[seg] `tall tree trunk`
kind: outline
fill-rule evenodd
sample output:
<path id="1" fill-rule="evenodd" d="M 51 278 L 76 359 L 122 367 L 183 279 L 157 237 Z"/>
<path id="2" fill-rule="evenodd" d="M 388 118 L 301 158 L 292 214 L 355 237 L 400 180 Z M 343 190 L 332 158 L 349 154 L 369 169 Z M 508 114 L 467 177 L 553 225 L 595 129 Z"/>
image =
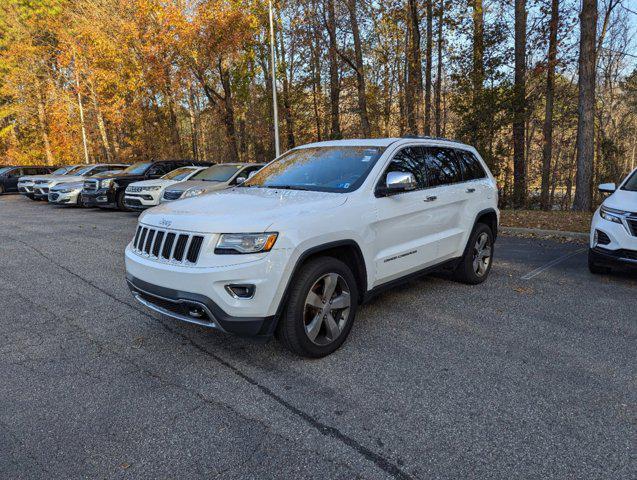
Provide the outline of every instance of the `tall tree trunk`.
<path id="1" fill-rule="evenodd" d="M 427 137 L 431 135 L 431 109 L 432 69 L 432 65 L 433 27 L 433 0 L 426 0 L 426 13 L 427 17 L 426 24 L 426 55 L 425 78 L 425 102 L 424 125 L 424 133 Z"/>
<path id="2" fill-rule="evenodd" d="M 329 59 L 330 89 L 330 105 L 331 127 L 331 139 L 341 139 L 342 137 L 340 122 L 340 69 L 337 50 L 336 24 L 334 0 L 327 0 L 327 26 L 329 38 Z"/>
<path id="3" fill-rule="evenodd" d="M 320 38 L 318 28 L 314 24 L 314 35 L 312 45 L 312 59 L 311 63 L 312 73 L 312 80 L 313 102 L 314 111 L 317 136 L 317 141 L 322 141 L 322 132 L 321 109 L 323 94 L 322 88 L 321 67 Z"/>
<path id="4" fill-rule="evenodd" d="M 193 87 L 190 84 L 188 87 L 189 92 L 188 99 L 188 103 L 189 115 L 191 130 L 191 152 L 193 156 L 193 161 L 199 161 L 198 145 L 199 133 L 199 124 L 197 112 L 195 96 Z"/>
<path id="5" fill-rule="evenodd" d="M 88 143 L 87 138 L 83 104 L 80 84 L 79 71 L 74 57 L 74 65 L 73 67 L 75 75 L 75 80 L 77 95 L 79 113 L 80 119 L 83 148 L 85 163 L 88 164 L 90 163 L 88 149 Z"/>
<path id="6" fill-rule="evenodd" d="M 230 76 L 230 72 L 219 64 L 219 69 L 222 87 L 224 91 L 223 104 L 223 115 L 226 132 L 227 142 L 228 140 L 229 162 L 239 162 L 240 159 L 237 139 L 234 109 Z"/>
<path id="7" fill-rule="evenodd" d="M 115 157 L 117 159 L 117 147 L 113 153 L 111 149 L 105 123 L 101 109 L 93 83 L 89 80 L 88 85 L 90 90 L 93 107 L 96 117 L 104 154 L 107 161 L 107 163 L 112 163 Z"/>
<path id="8" fill-rule="evenodd" d="M 523 207 L 526 201 L 527 190 L 526 179 L 525 142 L 526 102 L 526 84 L 525 80 L 526 72 L 526 0 L 515 0 L 515 64 L 513 110 L 513 137 L 514 159 L 514 193 L 513 197 L 514 207 L 519 208 Z"/>
<path id="9" fill-rule="evenodd" d="M 287 149 L 291 149 L 295 147 L 294 126 L 290 96 L 290 82 L 288 74 L 287 55 L 284 39 L 283 28 L 278 28 L 279 35 L 280 55 L 281 60 L 280 69 L 283 73 L 283 77 L 282 81 L 283 85 L 282 95 L 283 105 L 283 110 L 286 128 L 287 145 Z"/>
<path id="10" fill-rule="evenodd" d="M 442 135 L 441 120 L 441 103 L 442 81 L 442 63 L 443 41 L 444 8 L 444 0 L 440 0 L 438 15 L 437 36 L 437 72 L 434 90 L 435 90 L 435 134 L 438 138 Z"/>
<path id="11" fill-rule="evenodd" d="M 54 158 L 52 152 L 48 130 L 48 122 L 47 117 L 44 87 L 42 80 L 38 79 L 36 84 L 38 113 L 38 123 L 41 137 L 44 147 L 47 165 L 54 165 Z"/>
<path id="12" fill-rule="evenodd" d="M 554 90 L 555 72 L 557 53 L 557 36 L 559 24 L 559 0 L 552 0 L 551 7 L 551 17 L 549 25 L 549 43 L 547 65 L 546 96 L 545 116 L 543 130 L 543 150 L 542 173 L 541 202 L 541 206 L 542 210 L 550 210 L 550 184 L 552 156 L 553 122 Z"/>
<path id="13" fill-rule="evenodd" d="M 576 164 L 577 162 L 576 187 L 573 209 L 580 211 L 590 211 L 592 204 L 591 187 L 593 158 L 594 154 L 595 108 L 596 53 L 596 52 L 597 0 L 583 0 L 580 16 L 580 38 L 579 71 L 578 124 L 576 145 L 577 151 Z"/>
<path id="14" fill-rule="evenodd" d="M 472 142 L 478 150 L 482 149 L 481 135 L 480 132 L 482 128 L 481 121 L 481 103 L 483 94 L 484 74 L 484 21 L 483 0 L 472 0 L 473 4 L 472 15 L 473 23 L 472 62 L 472 88 L 473 92 L 472 107 L 472 121 L 470 137 Z"/>
<path id="15" fill-rule="evenodd" d="M 405 105 L 406 109 L 408 133 L 414 134 L 418 134 L 423 102 L 423 85 L 422 72 L 420 23 L 418 11 L 418 0 L 408 0 L 407 22 L 408 28 L 407 63 L 406 100 Z"/>
<path id="16" fill-rule="evenodd" d="M 355 56 L 355 69 L 357 78 L 358 100 L 358 107 L 362 133 L 365 138 L 371 137 L 371 129 L 368 114 L 366 94 L 366 83 L 364 70 L 363 55 L 360 35 L 360 31 L 357 16 L 357 4 L 356 0 L 348 0 L 347 4 L 349 12 L 351 27 L 352 27 Z"/>

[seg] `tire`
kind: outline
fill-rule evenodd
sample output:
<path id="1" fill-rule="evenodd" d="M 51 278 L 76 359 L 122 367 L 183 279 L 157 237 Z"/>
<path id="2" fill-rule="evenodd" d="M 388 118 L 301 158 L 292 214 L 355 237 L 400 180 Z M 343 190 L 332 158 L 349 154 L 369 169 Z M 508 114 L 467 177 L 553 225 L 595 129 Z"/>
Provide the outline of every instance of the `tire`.
<path id="1" fill-rule="evenodd" d="M 116 199 L 117 208 L 122 211 L 129 211 L 129 210 L 126 206 L 124 201 L 125 191 L 123 190 L 117 194 Z"/>
<path id="2" fill-rule="evenodd" d="M 476 285 L 485 281 L 488 277 L 492 266 L 494 249 L 493 233 L 490 227 L 482 223 L 477 223 L 470 237 L 464 254 L 454 272 L 454 276 L 457 281 L 467 284 Z M 479 246 L 486 241 L 482 247 Z M 483 247 L 483 251 L 478 249 Z"/>
<path id="3" fill-rule="evenodd" d="M 596 263 L 595 253 L 589 248 L 588 255 L 588 267 L 591 274 L 597 275 L 609 273 L 611 271 L 610 268 L 601 266 Z"/>
<path id="4" fill-rule="evenodd" d="M 320 358 L 333 353 L 344 343 L 352 327 L 358 305 L 358 286 L 351 270 L 346 264 L 335 258 L 326 256 L 313 259 L 304 264 L 292 280 L 292 287 L 287 300 L 287 304 L 277 327 L 277 335 L 280 340 L 289 350 L 303 357 Z M 337 303 L 344 308 L 331 308 L 332 302 Z M 326 289 L 331 290 L 333 295 L 326 294 Z"/>

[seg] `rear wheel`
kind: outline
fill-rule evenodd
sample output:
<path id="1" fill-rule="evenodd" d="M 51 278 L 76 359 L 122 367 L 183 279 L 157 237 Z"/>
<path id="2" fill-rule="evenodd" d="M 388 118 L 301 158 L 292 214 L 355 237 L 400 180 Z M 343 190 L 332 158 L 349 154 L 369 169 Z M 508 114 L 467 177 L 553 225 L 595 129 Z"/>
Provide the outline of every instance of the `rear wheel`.
<path id="1" fill-rule="evenodd" d="M 610 272 L 610 268 L 602 266 L 596 263 L 595 253 L 589 248 L 588 257 L 588 265 L 590 273 L 597 275 L 600 274 L 605 274 Z"/>
<path id="2" fill-rule="evenodd" d="M 492 264 L 494 247 L 493 234 L 489 226 L 479 222 L 475 227 L 469 239 L 468 246 L 454 273 L 455 278 L 459 281 L 468 284 L 478 284 L 484 282 L 487 278 L 490 272 Z"/>
<path id="3" fill-rule="evenodd" d="M 310 261 L 302 267 L 293 280 L 292 289 L 289 295 L 287 305 L 278 326 L 278 335 L 283 344 L 292 351 L 304 357 L 318 358 L 331 354 L 343 344 L 351 329 L 358 305 L 358 287 L 351 270 L 346 264 L 332 257 L 321 257 Z"/>

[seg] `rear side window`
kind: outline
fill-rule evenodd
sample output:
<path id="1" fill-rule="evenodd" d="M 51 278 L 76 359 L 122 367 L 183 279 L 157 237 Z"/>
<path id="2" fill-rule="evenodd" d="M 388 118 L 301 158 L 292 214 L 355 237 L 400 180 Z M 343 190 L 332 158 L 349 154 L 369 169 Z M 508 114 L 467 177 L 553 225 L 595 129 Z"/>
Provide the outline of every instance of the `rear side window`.
<path id="1" fill-rule="evenodd" d="M 401 150 L 393 157 L 379 183 L 381 185 L 386 185 L 387 172 L 395 172 L 412 173 L 414 176 L 418 185 L 418 189 L 424 189 L 427 185 L 427 181 L 425 173 L 425 163 L 422 150 L 420 147 L 406 147 Z"/>
<path id="2" fill-rule="evenodd" d="M 464 150 L 456 150 L 456 154 L 460 162 L 463 169 L 464 179 L 465 181 L 485 178 L 486 174 L 480 162 L 474 154 L 468 151 Z"/>
<path id="3" fill-rule="evenodd" d="M 463 181 L 463 173 L 459 161 L 453 151 L 449 149 L 436 147 L 421 147 L 423 151 L 423 155 L 425 163 L 427 175 L 427 186 L 432 187 L 461 182 Z"/>

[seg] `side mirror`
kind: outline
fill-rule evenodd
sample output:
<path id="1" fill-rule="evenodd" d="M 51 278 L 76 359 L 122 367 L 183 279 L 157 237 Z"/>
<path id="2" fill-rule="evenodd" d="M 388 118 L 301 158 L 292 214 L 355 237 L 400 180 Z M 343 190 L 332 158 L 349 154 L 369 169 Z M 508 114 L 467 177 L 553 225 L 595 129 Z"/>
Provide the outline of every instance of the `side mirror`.
<path id="1" fill-rule="evenodd" d="M 247 180 L 245 177 L 241 176 L 236 178 L 236 184 L 239 185 L 243 183 Z"/>
<path id="2" fill-rule="evenodd" d="M 415 190 L 417 187 L 417 183 L 415 177 L 412 173 L 392 171 L 394 172 L 388 172 L 386 179 L 386 186 L 378 188 L 378 192 L 382 195 L 390 195 Z"/>
<path id="3" fill-rule="evenodd" d="M 598 190 L 602 193 L 607 193 L 611 194 L 615 192 L 616 190 L 616 184 L 614 183 L 604 183 L 606 184 L 601 184 L 598 186 Z"/>

